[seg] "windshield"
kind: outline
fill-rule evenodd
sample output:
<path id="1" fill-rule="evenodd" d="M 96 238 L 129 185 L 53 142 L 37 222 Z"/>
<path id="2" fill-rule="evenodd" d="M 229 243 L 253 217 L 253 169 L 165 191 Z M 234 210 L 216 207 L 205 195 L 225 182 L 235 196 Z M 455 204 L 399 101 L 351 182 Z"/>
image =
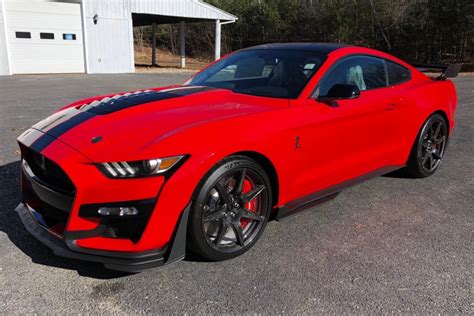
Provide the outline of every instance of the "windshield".
<path id="1" fill-rule="evenodd" d="M 227 89 L 238 93 L 277 98 L 297 98 L 315 72 L 319 69 L 324 60 L 324 56 L 316 53 L 300 51 L 284 50 L 246 50 L 235 53 L 211 66 L 195 76 L 188 84 L 213 87 Z"/>

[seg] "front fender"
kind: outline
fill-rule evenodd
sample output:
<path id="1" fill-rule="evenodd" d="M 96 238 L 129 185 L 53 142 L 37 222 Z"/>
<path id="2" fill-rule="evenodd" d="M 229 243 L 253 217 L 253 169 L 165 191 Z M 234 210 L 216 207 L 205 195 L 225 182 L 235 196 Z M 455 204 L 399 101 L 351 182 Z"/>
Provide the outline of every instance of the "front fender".
<path id="1" fill-rule="evenodd" d="M 158 204 L 152 216 L 148 230 L 153 231 L 160 231 L 157 243 L 163 245 L 169 241 L 182 211 L 190 201 L 196 188 L 203 177 L 222 159 L 240 152 L 255 152 L 267 158 L 273 165 L 278 175 L 278 182 L 281 193 L 277 205 L 286 202 L 291 173 L 295 172 L 293 164 L 289 163 L 297 152 L 295 148 L 295 141 L 290 129 L 270 123 L 276 120 L 271 120 L 263 124 L 253 120 L 246 119 L 245 121 L 235 122 L 218 122 L 176 134 L 156 144 L 156 148 L 149 148 L 150 151 L 159 150 L 161 155 L 189 154 L 189 158 L 167 181 L 163 187 L 158 200 Z M 260 126 L 260 128 L 255 128 L 251 126 Z"/>

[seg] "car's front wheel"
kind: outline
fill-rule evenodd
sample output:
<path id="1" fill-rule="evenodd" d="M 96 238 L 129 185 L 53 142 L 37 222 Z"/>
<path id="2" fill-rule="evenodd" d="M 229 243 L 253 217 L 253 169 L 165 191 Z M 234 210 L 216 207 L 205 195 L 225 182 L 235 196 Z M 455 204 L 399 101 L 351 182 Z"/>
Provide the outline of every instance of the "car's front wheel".
<path id="1" fill-rule="evenodd" d="M 419 133 L 413 148 L 408 163 L 407 170 L 412 177 L 423 178 L 430 176 L 436 172 L 440 164 L 445 152 L 448 140 L 448 128 L 445 120 L 440 114 L 434 114 L 426 121 Z"/>
<path id="2" fill-rule="evenodd" d="M 272 207 L 272 200 L 270 182 L 267 175 L 260 165 L 253 160 L 243 156 L 233 156 L 225 159 L 216 165 L 200 182 L 194 196 L 189 226 L 189 235 L 192 251 L 209 260 L 216 261 L 226 260 L 237 256 L 245 252 L 253 246 L 262 233 L 270 215 Z"/>

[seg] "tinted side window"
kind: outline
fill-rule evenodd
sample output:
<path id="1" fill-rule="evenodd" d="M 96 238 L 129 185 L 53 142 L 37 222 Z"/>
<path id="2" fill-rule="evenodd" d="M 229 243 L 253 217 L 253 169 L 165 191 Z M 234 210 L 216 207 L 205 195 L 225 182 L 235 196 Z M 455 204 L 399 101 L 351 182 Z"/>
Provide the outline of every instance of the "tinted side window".
<path id="1" fill-rule="evenodd" d="M 389 85 L 392 85 L 400 83 L 407 81 L 410 77 L 410 71 L 404 67 L 400 65 L 393 62 L 387 60 L 386 62 L 388 75 L 389 83 Z"/>
<path id="2" fill-rule="evenodd" d="M 333 66 L 323 78 L 319 85 L 318 97 L 326 96 L 329 90 L 336 84 L 350 84 L 355 85 L 362 91 L 383 87 L 387 86 L 387 76 L 383 60 L 378 58 L 366 56 L 357 56 L 347 58 Z"/>

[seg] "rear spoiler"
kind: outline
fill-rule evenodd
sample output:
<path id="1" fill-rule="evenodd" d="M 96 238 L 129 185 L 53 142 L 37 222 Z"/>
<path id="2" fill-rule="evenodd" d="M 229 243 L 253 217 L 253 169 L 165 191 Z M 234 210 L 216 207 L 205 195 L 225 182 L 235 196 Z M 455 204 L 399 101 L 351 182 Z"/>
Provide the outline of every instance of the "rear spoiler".
<path id="1" fill-rule="evenodd" d="M 448 78 L 453 78 L 457 77 L 458 74 L 461 69 L 462 65 L 463 64 L 457 63 L 459 64 L 412 64 L 412 66 L 422 72 L 441 72 L 441 74 L 435 79 L 440 80 L 445 80 Z"/>

